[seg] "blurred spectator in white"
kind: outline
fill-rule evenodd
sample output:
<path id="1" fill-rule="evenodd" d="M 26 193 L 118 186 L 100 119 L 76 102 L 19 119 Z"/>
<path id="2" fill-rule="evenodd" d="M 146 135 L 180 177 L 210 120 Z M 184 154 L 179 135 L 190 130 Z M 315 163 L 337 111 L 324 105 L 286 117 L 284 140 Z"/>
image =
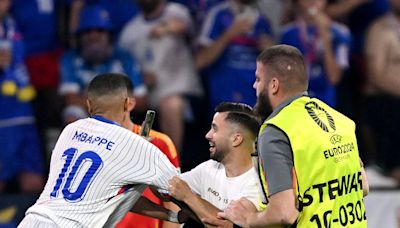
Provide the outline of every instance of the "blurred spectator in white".
<path id="1" fill-rule="evenodd" d="M 189 10 L 194 22 L 193 24 L 194 28 L 194 32 L 197 34 L 201 28 L 201 26 L 206 16 L 206 15 L 210 8 L 219 3 L 224 1 L 226 0 L 169 0 L 172 2 L 177 2 L 182 4 L 186 6 Z"/>
<path id="2" fill-rule="evenodd" d="M 400 67 L 400 0 L 390 0 L 390 12 L 375 21 L 370 28 L 367 37 L 365 50 L 367 59 L 368 75 L 367 85 L 365 93 L 366 97 L 365 108 L 364 112 L 368 126 L 372 129 L 373 136 L 370 138 L 376 142 L 376 164 L 381 167 L 385 173 L 394 178 L 400 183 L 400 153 L 397 149 L 397 142 L 400 138 L 400 134 L 398 130 L 400 126 L 400 79 L 399 75 Z"/>
<path id="3" fill-rule="evenodd" d="M 77 45 L 76 49 L 70 49 L 62 56 L 61 63 L 61 82 L 59 90 L 64 97 L 67 106 L 63 114 L 64 122 L 69 123 L 87 116 L 86 109 L 86 89 L 89 82 L 98 74 L 110 72 L 119 72 L 128 75 L 131 79 L 135 87 L 135 97 L 137 101 L 137 108 L 144 111 L 146 104 L 146 88 L 142 81 L 139 67 L 131 56 L 125 51 L 113 46 L 112 25 L 107 11 L 99 6 L 93 5 L 84 8 L 81 13 L 78 27 L 75 33 L 77 40 Z"/>
<path id="4" fill-rule="evenodd" d="M 43 174 L 44 168 L 43 154 L 40 144 L 30 101 L 34 98 L 35 92 L 30 84 L 28 75 L 24 62 L 24 49 L 22 36 L 13 18 L 8 15 L 11 2 L 10 0 L 0 0 L 0 84 L 1 88 L 0 101 L 0 192 L 14 190 L 26 192 L 40 192 L 44 185 L 44 178 Z"/>
<path id="5" fill-rule="evenodd" d="M 266 17 L 270 22 L 271 26 L 274 36 L 277 36 L 283 23 L 284 19 L 286 15 L 286 10 L 289 6 L 290 2 L 290 0 L 257 0 L 257 5 L 262 15 Z"/>
<path id="6" fill-rule="evenodd" d="M 348 67 L 349 61 L 349 52 L 351 40 L 351 34 L 346 26 L 331 20 L 325 11 L 326 0 L 294 0 L 294 12 L 298 13 L 295 21 L 288 24 L 282 28 L 280 39 L 280 43 L 291 45 L 297 47 L 303 53 L 308 74 L 310 78 L 309 85 L 309 95 L 320 99 L 329 105 L 335 107 L 337 98 L 336 95 L 336 87 L 342 78 L 344 70 Z"/>
<path id="7" fill-rule="evenodd" d="M 139 62 L 143 68 L 144 76 L 144 81 L 149 90 L 149 100 L 151 108 L 159 110 L 160 130 L 164 133 L 171 137 L 177 148 L 178 152 L 181 152 L 183 143 L 185 118 L 185 114 L 190 113 L 190 98 L 202 96 L 202 88 L 195 67 L 192 55 L 191 56 L 190 47 L 186 40 L 189 35 L 189 29 L 192 26 L 189 11 L 182 4 L 166 2 L 166 0 L 137 0 L 137 3 L 140 7 L 142 11 L 140 15 L 131 20 L 122 31 L 119 42 L 120 46 L 128 50 Z"/>
<path id="8" fill-rule="evenodd" d="M 254 0 L 225 0 L 225 1 L 211 8 L 203 24 L 201 33 L 199 37 L 199 49 L 196 54 L 196 64 L 199 70 L 204 70 L 205 79 L 208 89 L 208 95 L 210 106 L 208 111 L 211 116 L 216 105 L 222 102 L 239 102 L 254 106 L 256 98 L 252 86 L 254 82 L 254 72 L 257 55 L 264 49 L 272 44 L 271 29 L 267 19 L 261 15 L 256 6 Z"/>

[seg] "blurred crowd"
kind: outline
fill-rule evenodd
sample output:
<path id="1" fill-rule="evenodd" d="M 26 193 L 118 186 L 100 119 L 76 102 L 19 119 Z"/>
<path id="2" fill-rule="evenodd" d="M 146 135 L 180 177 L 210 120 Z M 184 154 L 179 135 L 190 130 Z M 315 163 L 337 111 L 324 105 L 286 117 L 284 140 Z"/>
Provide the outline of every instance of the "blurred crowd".
<path id="1" fill-rule="evenodd" d="M 44 185 L 50 154 L 49 147 L 54 129 L 62 129 L 66 124 L 88 116 L 86 109 L 86 87 L 96 74 L 108 72 L 123 72 L 133 81 L 136 107 L 132 115 L 134 122 L 141 123 L 147 109 L 157 110 L 157 119 L 154 127 L 170 136 L 178 150 L 182 171 L 189 170 L 209 157 L 207 141 L 204 137 L 216 105 L 223 101 L 242 102 L 254 106 L 256 98 L 254 88 L 256 56 L 266 47 L 280 43 L 289 44 L 301 49 L 310 79 L 309 95 L 320 99 L 354 119 L 358 125 L 357 132 L 361 155 L 367 167 L 373 167 L 377 174 L 400 184 L 400 153 L 394 143 L 399 140 L 400 114 L 400 65 L 400 0 L 0 0 L 0 192 L 40 192 Z"/>

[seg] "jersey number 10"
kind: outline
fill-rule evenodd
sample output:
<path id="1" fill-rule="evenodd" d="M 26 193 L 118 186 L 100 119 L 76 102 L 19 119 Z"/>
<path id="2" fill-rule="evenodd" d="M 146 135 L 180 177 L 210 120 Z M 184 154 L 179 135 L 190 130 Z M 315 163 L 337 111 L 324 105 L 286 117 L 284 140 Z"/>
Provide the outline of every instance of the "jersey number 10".
<path id="1" fill-rule="evenodd" d="M 63 157 L 65 157 L 65 163 L 57 179 L 53 190 L 50 194 L 51 198 L 57 197 L 60 188 L 64 181 L 65 176 L 66 176 L 66 180 L 61 192 L 62 192 L 64 199 L 70 202 L 78 202 L 82 200 L 88 188 L 93 181 L 95 177 L 98 172 L 102 168 L 103 162 L 100 156 L 96 153 L 92 151 L 87 151 L 83 153 L 78 157 L 74 163 L 70 172 L 66 175 L 66 173 L 71 165 L 72 161 L 75 156 L 77 152 L 77 148 L 70 148 L 63 152 Z M 79 171 L 82 171 L 81 167 L 84 163 L 90 161 L 91 163 L 90 167 L 87 170 L 78 186 L 74 192 L 71 192 L 71 186 L 75 179 Z"/>

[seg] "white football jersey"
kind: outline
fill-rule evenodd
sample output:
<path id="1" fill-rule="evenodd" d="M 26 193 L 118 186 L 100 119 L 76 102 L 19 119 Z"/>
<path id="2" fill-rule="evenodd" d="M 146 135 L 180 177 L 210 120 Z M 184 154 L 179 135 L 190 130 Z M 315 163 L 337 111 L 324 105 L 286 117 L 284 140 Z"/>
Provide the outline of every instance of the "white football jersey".
<path id="1" fill-rule="evenodd" d="M 45 188 L 36 203 L 27 210 L 25 219 L 21 223 L 19 227 L 72 227 L 112 227 L 119 222 L 134 204 L 148 185 L 153 185 L 161 189 L 167 190 L 169 179 L 178 174 L 176 169 L 159 149 L 138 135 L 104 118 L 96 116 L 97 117 L 79 120 L 67 126 L 61 134 L 52 153 L 49 176 Z"/>

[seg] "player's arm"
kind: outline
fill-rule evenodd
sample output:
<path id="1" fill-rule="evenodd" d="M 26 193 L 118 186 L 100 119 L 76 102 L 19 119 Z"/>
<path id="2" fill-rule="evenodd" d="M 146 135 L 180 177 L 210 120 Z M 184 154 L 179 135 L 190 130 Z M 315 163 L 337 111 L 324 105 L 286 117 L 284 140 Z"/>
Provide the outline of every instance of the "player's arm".
<path id="1" fill-rule="evenodd" d="M 186 221 L 187 221 L 188 217 L 184 212 L 185 211 L 178 210 L 178 212 L 173 211 L 166 208 L 153 202 L 145 197 L 141 196 L 137 202 L 131 209 L 130 211 L 141 215 L 159 219 L 175 223 L 182 223 Z"/>
<path id="2" fill-rule="evenodd" d="M 210 203 L 202 198 L 197 194 L 192 191 L 187 183 L 183 180 L 177 177 L 175 177 L 170 180 L 170 184 L 169 191 L 171 195 L 174 199 L 179 200 L 186 204 L 195 215 L 199 219 L 194 219 L 198 221 L 209 218 L 217 219 L 217 214 L 220 210 Z M 184 208 L 186 206 L 176 202 Z"/>

